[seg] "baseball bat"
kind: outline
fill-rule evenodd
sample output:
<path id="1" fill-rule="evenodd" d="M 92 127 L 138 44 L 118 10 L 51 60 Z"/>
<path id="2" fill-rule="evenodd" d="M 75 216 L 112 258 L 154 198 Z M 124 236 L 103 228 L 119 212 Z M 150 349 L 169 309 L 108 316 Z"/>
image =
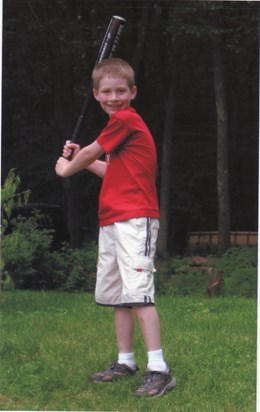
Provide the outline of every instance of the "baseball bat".
<path id="1" fill-rule="evenodd" d="M 123 30 L 124 25 L 126 21 L 123 17 L 117 16 L 112 16 L 101 45 L 95 64 L 99 63 L 103 60 L 107 58 L 113 57 L 115 51 L 119 42 L 120 37 Z M 93 91 L 93 83 L 91 78 L 88 85 L 86 95 L 82 109 L 77 121 L 71 138 L 71 142 L 75 142 L 77 138 L 83 122 L 90 105 L 92 99 Z"/>

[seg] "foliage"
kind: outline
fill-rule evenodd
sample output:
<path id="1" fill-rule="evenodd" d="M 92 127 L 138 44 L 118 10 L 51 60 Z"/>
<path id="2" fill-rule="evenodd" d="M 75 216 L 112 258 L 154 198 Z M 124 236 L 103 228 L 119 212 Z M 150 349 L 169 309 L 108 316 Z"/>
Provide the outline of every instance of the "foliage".
<path id="1" fill-rule="evenodd" d="M 2 233 L 4 233 L 8 225 L 9 220 L 11 217 L 12 210 L 17 206 L 21 206 L 23 204 L 27 203 L 29 198 L 30 190 L 22 191 L 24 192 L 16 193 L 21 183 L 20 177 L 16 174 L 15 169 L 12 168 L 9 172 L 3 185 L 1 188 L 1 225 L 2 225 L 1 229 Z"/>
<path id="2" fill-rule="evenodd" d="M 224 286 L 221 290 L 221 295 L 229 296 L 256 297 L 257 291 L 257 247 L 235 247 L 228 250 L 223 257 L 208 256 L 205 270 L 191 267 L 190 263 L 192 260 L 191 256 L 183 257 L 174 257 L 167 262 L 161 259 L 157 261 L 156 288 L 158 293 L 165 295 L 184 296 L 206 296 L 207 288 L 207 276 L 206 271 L 207 267 L 212 267 L 222 272 L 224 281 Z"/>
<path id="3" fill-rule="evenodd" d="M 11 233 L 3 236 L 2 248 L 4 280 L 4 289 L 11 289 L 13 280 L 16 289 L 59 289 L 67 291 L 75 291 L 80 290 L 93 291 L 95 283 L 95 273 L 97 257 L 97 248 L 95 243 L 91 243 L 80 249 L 73 249 L 67 244 L 57 251 L 52 251 L 52 233 L 47 229 L 40 229 L 38 223 L 38 213 L 37 211 L 28 219 L 20 217 L 12 220 L 13 229 Z"/>
<path id="4" fill-rule="evenodd" d="M 15 206 L 23 204 L 28 202 L 30 191 L 28 190 L 22 192 L 16 193 L 19 187 L 21 182 L 20 177 L 16 173 L 14 168 L 10 169 L 5 181 L 1 189 L 1 222 L 0 233 L 1 239 L 8 226 L 11 217 L 12 211 Z M 0 260 L 0 290 L 2 286 L 2 276 L 4 269 L 3 253 L 1 253 Z M 6 274 L 6 285 L 8 285 L 9 289 L 13 289 L 14 286 L 12 278 L 10 275 Z"/>
<path id="5" fill-rule="evenodd" d="M 95 286 L 95 280 L 97 256 L 97 243 L 91 242 L 80 249 L 72 249 L 68 244 L 64 244 L 61 249 L 56 251 L 52 251 L 52 234 L 46 229 L 39 229 L 37 221 L 37 210 L 34 215 L 28 219 L 19 217 L 13 221 L 13 232 L 3 237 L 2 247 L 4 280 L 4 289 L 9 290 L 14 287 L 20 289 L 53 289 L 72 292 L 77 291 L 93 291 Z M 223 257 L 209 256 L 206 266 L 215 268 L 223 273 L 224 285 L 221 291 L 221 295 L 230 296 L 255 297 L 257 289 L 257 249 L 253 247 L 230 248 Z M 155 278 L 156 291 L 158 295 L 190 296 L 205 296 L 207 291 L 207 279 L 206 270 L 191 267 L 191 256 L 164 259 L 160 258 L 156 262 L 157 272 Z"/>
<path id="6" fill-rule="evenodd" d="M 226 252 L 221 259 L 216 258 L 212 256 L 211 260 L 214 265 L 225 272 L 227 277 L 231 274 L 234 269 L 238 269 L 257 268 L 257 247 L 233 247 Z"/>
<path id="7" fill-rule="evenodd" d="M 178 296 L 200 296 L 202 297 L 206 295 L 206 281 L 205 272 L 199 271 L 192 271 L 184 273 L 175 276 L 169 281 L 168 286 L 170 286 L 171 294 Z"/>
<path id="8" fill-rule="evenodd" d="M 165 274 L 162 269 L 161 265 L 159 265 L 159 272 L 155 279 L 155 284 L 157 293 L 164 295 L 179 296 L 199 296 L 203 297 L 206 296 L 206 287 L 207 285 L 205 273 L 204 271 L 192 270 L 189 266 L 187 261 L 181 258 L 175 258 L 172 262 L 172 269 L 174 264 L 180 267 L 173 269 L 172 273 Z"/>
<path id="9" fill-rule="evenodd" d="M 39 229 L 38 220 L 38 213 L 37 211 L 29 218 L 18 217 L 12 221 L 13 231 L 3 236 L 2 247 L 4 282 L 4 288 L 9 290 L 14 287 L 20 289 L 57 289 L 65 291 L 94 291 L 95 279 L 97 255 L 97 246 L 95 242 L 87 244 L 80 249 L 72 249 L 67 243 L 58 251 L 52 251 L 52 235 L 48 229 Z M 255 297 L 257 288 L 257 249 L 253 247 L 236 247 L 228 250 L 222 258 L 209 255 L 207 266 L 211 266 L 224 273 L 224 287 L 221 292 L 227 296 L 234 296 Z M 192 270 L 190 266 L 191 256 L 157 260 L 158 272 L 155 278 L 156 289 L 158 294 L 166 295 L 197 296 L 205 296 L 207 285 L 206 270 Z"/>
<path id="10" fill-rule="evenodd" d="M 216 267 L 224 272 L 224 293 L 228 296 L 233 296 L 256 297 L 257 293 L 257 265 L 258 267 L 257 251 L 257 247 L 236 247 L 234 248 L 230 248 L 224 255 L 222 259 L 215 258 L 212 260 Z"/>
<path id="11" fill-rule="evenodd" d="M 239 296 L 248 298 L 257 296 L 257 273 L 255 268 L 248 267 L 243 269 L 241 268 L 236 269 L 231 272 L 230 275 L 225 278 L 224 291 L 225 296 Z"/>
<path id="12" fill-rule="evenodd" d="M 37 220 L 37 211 L 28 219 L 22 217 L 12 220 L 13 229 L 11 233 L 3 237 L 2 246 L 2 251 L 4 263 L 4 275 L 12 278 L 16 288 L 26 289 L 31 288 L 35 289 L 50 288 L 52 285 L 52 267 L 53 260 L 51 250 L 52 237 L 47 229 L 43 229 L 39 230 Z"/>
<path id="13" fill-rule="evenodd" d="M 93 291 L 95 286 L 96 265 L 97 259 L 97 246 L 95 242 L 93 242 L 80 249 L 73 249 L 66 243 L 61 250 L 53 253 L 55 274 L 54 279 L 55 287 L 64 291 L 78 291 L 82 290 L 87 291 Z"/>

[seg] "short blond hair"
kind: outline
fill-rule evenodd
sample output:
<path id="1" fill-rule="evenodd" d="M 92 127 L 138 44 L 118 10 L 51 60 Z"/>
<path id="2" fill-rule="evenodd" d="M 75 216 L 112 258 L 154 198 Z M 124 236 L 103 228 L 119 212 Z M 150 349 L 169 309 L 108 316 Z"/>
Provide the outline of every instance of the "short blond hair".
<path id="1" fill-rule="evenodd" d="M 92 73 L 93 87 L 98 90 L 100 81 L 103 77 L 120 77 L 126 79 L 129 87 L 132 88 L 135 84 L 135 75 L 134 71 L 130 65 L 125 61 L 119 58 L 110 58 L 102 61 L 95 66 Z"/>

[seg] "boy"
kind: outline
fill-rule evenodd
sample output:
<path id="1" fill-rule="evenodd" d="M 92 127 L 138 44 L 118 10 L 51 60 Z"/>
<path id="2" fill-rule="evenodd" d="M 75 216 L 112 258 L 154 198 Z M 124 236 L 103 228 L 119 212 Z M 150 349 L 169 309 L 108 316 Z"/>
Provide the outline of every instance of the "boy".
<path id="1" fill-rule="evenodd" d="M 108 382 L 135 375 L 138 369 L 134 359 L 133 346 L 135 315 L 137 316 L 147 350 L 148 361 L 144 384 L 134 393 L 138 396 L 160 396 L 175 387 L 176 381 L 163 357 L 160 338 L 160 322 L 154 303 L 154 258 L 159 225 L 159 210 L 155 184 L 157 168 L 156 150 L 153 139 L 147 127 L 141 118 L 131 106 L 131 101 L 135 98 L 137 91 L 134 78 L 134 71 L 128 63 L 120 59 L 113 58 L 102 61 L 93 69 L 93 95 L 110 119 L 106 126 L 95 141 L 82 149 L 77 144 L 66 142 L 63 152 L 63 157 L 59 158 L 56 165 L 56 174 L 62 177 L 68 177 L 85 168 L 103 178 L 99 202 L 99 218 L 100 222 L 99 243 L 99 251 L 95 297 L 97 305 L 114 306 L 115 328 L 118 350 L 118 359 L 106 370 L 95 374 L 91 377 L 91 381 Z M 97 160 L 106 153 L 106 161 Z M 66 160 L 73 150 L 73 156 L 71 161 Z"/>

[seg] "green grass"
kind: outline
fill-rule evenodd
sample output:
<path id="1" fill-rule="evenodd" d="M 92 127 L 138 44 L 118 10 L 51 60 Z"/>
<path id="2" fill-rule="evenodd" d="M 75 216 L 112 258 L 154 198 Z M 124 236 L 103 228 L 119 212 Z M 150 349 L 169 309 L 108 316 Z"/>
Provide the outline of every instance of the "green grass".
<path id="1" fill-rule="evenodd" d="M 1 380 L 0 385 L 0 410 L 37 410 L 163 412 L 248 412 L 256 410 L 256 336 L 257 304 L 255 299 L 235 298 L 204 299 L 192 298 L 157 297 L 157 305 L 161 319 L 163 346 L 165 355 L 177 378 L 177 387 L 162 398 L 152 399 L 136 399 L 132 393 L 142 383 L 142 373 L 146 366 L 146 355 L 139 328 L 136 332 L 135 352 L 140 371 L 137 377 L 111 384 L 96 384 L 89 381 L 89 375 L 104 368 L 117 357 L 113 327 L 113 310 L 96 306 L 91 294 L 72 294 L 49 292 L 6 292 L 2 295 L 0 355 Z"/>

